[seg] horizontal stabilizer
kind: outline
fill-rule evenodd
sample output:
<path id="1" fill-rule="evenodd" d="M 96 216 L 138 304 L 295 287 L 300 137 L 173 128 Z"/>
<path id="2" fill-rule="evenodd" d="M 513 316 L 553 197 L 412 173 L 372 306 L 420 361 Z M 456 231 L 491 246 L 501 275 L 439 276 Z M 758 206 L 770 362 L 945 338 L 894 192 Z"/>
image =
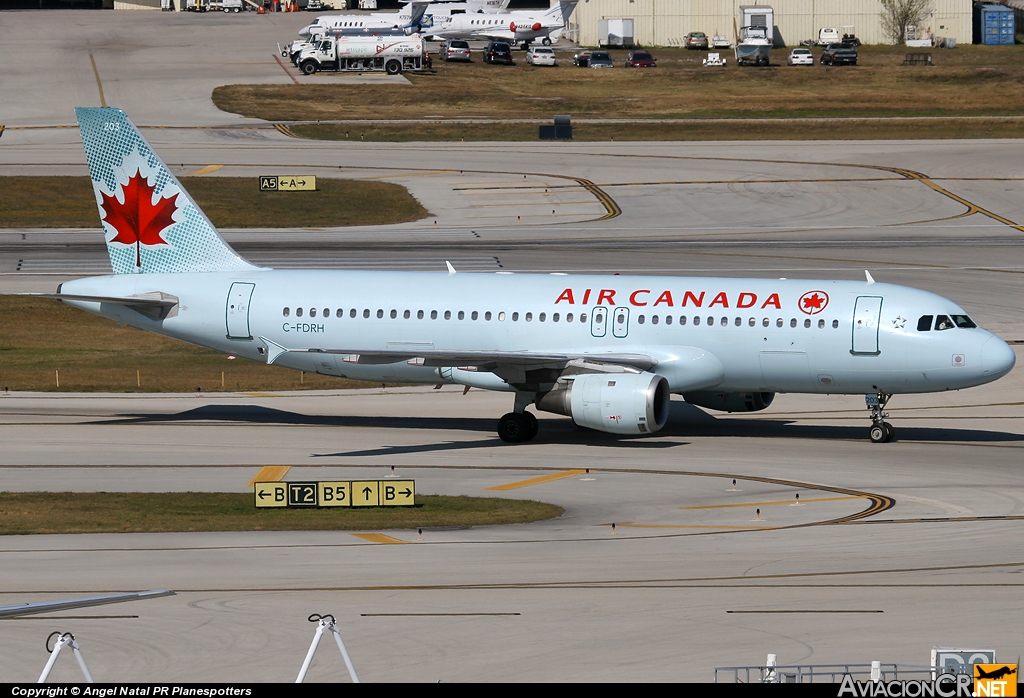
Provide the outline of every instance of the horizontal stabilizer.
<path id="1" fill-rule="evenodd" d="M 162 320 L 176 315 L 176 311 L 179 301 L 178 297 L 161 292 L 152 292 L 128 297 L 117 297 L 71 294 L 58 293 L 54 294 L 20 294 L 28 297 L 49 298 L 65 301 L 73 301 L 117 304 L 125 306 L 153 320 Z"/>

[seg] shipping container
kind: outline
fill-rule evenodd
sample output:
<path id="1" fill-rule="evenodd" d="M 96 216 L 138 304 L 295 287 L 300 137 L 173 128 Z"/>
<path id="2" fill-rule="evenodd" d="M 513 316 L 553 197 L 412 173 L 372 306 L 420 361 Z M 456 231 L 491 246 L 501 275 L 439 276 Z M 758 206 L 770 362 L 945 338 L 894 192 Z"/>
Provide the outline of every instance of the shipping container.
<path id="1" fill-rule="evenodd" d="M 1015 44 L 1015 17 L 1012 8 L 1000 5 L 976 5 L 974 12 L 974 43 L 992 45 Z"/>

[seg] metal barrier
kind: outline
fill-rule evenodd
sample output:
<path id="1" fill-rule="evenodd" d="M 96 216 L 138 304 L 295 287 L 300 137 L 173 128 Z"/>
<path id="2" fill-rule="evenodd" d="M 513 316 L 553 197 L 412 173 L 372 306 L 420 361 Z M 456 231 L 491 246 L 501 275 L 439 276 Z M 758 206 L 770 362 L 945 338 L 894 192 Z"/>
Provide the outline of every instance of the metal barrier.
<path id="1" fill-rule="evenodd" d="M 823 682 L 839 684 L 847 673 L 854 679 L 886 682 L 894 680 L 932 680 L 935 676 L 935 668 L 929 665 L 916 665 L 892 663 L 871 662 L 867 664 L 780 665 L 770 664 L 759 666 L 715 667 L 713 681 L 717 683 L 806 683 Z"/>

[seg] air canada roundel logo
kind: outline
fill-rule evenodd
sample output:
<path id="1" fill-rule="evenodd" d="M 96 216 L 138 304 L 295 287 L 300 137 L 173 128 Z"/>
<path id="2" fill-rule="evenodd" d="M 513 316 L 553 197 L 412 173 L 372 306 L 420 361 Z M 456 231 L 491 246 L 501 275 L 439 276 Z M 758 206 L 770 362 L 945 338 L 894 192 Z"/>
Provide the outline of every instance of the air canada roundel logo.
<path id="1" fill-rule="evenodd" d="M 798 302 L 799 309 L 806 314 L 813 315 L 820 313 L 827 307 L 829 300 L 828 294 L 823 291 L 816 290 L 805 293 L 801 296 Z"/>

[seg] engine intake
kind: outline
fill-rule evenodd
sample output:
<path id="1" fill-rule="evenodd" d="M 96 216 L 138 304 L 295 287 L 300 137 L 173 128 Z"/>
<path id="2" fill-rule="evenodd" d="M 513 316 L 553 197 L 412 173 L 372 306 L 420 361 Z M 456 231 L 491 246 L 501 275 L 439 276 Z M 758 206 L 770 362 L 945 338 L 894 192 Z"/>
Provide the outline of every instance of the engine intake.
<path id="1" fill-rule="evenodd" d="M 697 391 L 683 394 L 684 399 L 691 404 L 720 411 L 731 412 L 749 412 L 765 410 L 774 401 L 775 393 L 767 392 L 723 392 Z"/>
<path id="2" fill-rule="evenodd" d="M 579 426 L 610 433 L 623 434 L 641 434 L 657 432 L 666 424 L 669 412 L 670 392 L 668 381 L 662 376 L 646 372 L 632 373 L 608 373 L 578 374 L 565 384 L 539 397 L 536 402 L 538 409 L 568 416 Z"/>

